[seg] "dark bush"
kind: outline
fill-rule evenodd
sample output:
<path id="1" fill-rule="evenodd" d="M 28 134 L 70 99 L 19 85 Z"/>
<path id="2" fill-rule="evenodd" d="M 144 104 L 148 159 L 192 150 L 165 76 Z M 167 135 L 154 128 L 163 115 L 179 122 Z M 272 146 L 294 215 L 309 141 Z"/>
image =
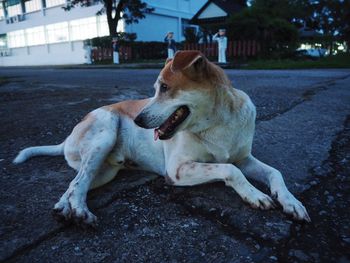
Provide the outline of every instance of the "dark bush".
<path id="1" fill-rule="evenodd" d="M 127 43 L 125 44 L 131 46 L 132 50 L 132 57 L 134 60 L 151 59 L 165 59 L 167 56 L 167 44 L 163 42 L 157 42 L 153 41 L 155 42 L 133 42 Z"/>
<path id="2" fill-rule="evenodd" d="M 134 41 L 127 40 L 126 38 L 118 40 L 121 46 L 130 46 L 132 49 L 132 60 L 141 60 L 146 59 L 144 60 L 155 59 L 165 59 L 167 56 L 167 43 L 163 42 L 158 42 L 154 41 L 150 42 Z M 99 37 L 91 39 L 91 43 L 93 47 L 97 47 L 110 48 L 112 47 L 112 39 L 109 35 L 105 37 Z M 177 48 L 180 49 L 182 48 L 182 44 L 177 42 Z"/>

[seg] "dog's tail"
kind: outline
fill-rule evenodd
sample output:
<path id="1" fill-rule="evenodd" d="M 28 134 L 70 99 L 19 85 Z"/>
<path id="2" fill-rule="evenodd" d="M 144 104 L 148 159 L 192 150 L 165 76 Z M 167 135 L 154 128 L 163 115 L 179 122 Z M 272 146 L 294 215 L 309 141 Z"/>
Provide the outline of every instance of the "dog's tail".
<path id="1" fill-rule="evenodd" d="M 14 164 L 18 164 L 24 162 L 28 159 L 35 156 L 46 155 L 52 156 L 63 155 L 64 151 L 64 142 L 58 145 L 38 146 L 34 147 L 30 147 L 22 150 L 13 161 Z"/>

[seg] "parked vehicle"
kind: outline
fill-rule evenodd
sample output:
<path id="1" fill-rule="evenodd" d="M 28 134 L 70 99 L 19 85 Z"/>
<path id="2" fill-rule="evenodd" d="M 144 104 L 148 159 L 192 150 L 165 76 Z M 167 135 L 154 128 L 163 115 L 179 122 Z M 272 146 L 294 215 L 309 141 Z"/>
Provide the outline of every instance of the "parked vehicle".
<path id="1" fill-rule="evenodd" d="M 317 58 L 321 58 L 327 55 L 328 55 L 328 50 L 323 48 L 312 48 L 310 49 L 297 49 L 296 52 L 296 56 L 299 57 L 311 58 L 313 59 Z"/>

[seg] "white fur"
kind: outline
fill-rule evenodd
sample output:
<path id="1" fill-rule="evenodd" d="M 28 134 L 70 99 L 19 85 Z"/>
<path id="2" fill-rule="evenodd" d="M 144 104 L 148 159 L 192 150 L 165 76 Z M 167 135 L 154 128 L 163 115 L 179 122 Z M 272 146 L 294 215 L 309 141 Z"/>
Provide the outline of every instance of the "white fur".
<path id="1" fill-rule="evenodd" d="M 62 143 L 58 145 L 42 146 L 30 147 L 25 149 L 20 152 L 14 160 L 13 163 L 18 164 L 24 162 L 28 159 L 35 156 L 47 155 L 52 156 L 62 155 L 63 153 L 63 148 L 64 144 Z"/>

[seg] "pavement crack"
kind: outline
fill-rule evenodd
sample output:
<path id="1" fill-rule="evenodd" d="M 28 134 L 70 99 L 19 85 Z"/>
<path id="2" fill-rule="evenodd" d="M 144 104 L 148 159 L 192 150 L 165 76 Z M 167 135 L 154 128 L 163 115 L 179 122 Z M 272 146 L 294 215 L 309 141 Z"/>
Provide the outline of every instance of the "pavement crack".
<path id="1" fill-rule="evenodd" d="M 67 227 L 68 226 L 61 226 L 51 231 L 40 236 L 35 240 L 34 240 L 30 243 L 19 247 L 12 252 L 13 253 L 0 261 L 4 262 L 17 262 L 16 259 L 27 253 L 27 252 L 36 248 L 43 242 L 53 238 L 58 234 L 64 231 Z"/>
<path id="2" fill-rule="evenodd" d="M 287 107 L 279 111 L 274 112 L 270 114 L 263 116 L 257 118 L 257 122 L 268 121 L 269 121 L 288 112 L 304 102 L 312 100 L 312 98 L 320 92 L 324 91 L 329 89 L 329 86 L 333 85 L 336 81 L 342 80 L 347 78 L 350 77 L 350 75 L 346 75 L 341 77 L 332 79 L 324 82 L 318 83 L 305 90 L 305 92 L 290 105 Z"/>
<path id="3" fill-rule="evenodd" d="M 303 203 L 307 205 L 312 222 L 311 224 L 300 225 L 296 223 L 292 224 L 290 237 L 276 246 L 275 250 L 280 262 L 291 262 L 298 261 L 302 258 L 304 262 L 342 262 L 341 258 L 346 258 L 350 249 L 350 213 L 348 207 L 348 203 L 350 199 L 350 180 L 349 176 L 350 170 L 350 116 L 349 114 L 344 122 L 343 129 L 336 135 L 329 152 L 329 156 L 321 165 L 310 170 L 313 177 L 311 187 L 304 191 L 300 196 Z"/>

